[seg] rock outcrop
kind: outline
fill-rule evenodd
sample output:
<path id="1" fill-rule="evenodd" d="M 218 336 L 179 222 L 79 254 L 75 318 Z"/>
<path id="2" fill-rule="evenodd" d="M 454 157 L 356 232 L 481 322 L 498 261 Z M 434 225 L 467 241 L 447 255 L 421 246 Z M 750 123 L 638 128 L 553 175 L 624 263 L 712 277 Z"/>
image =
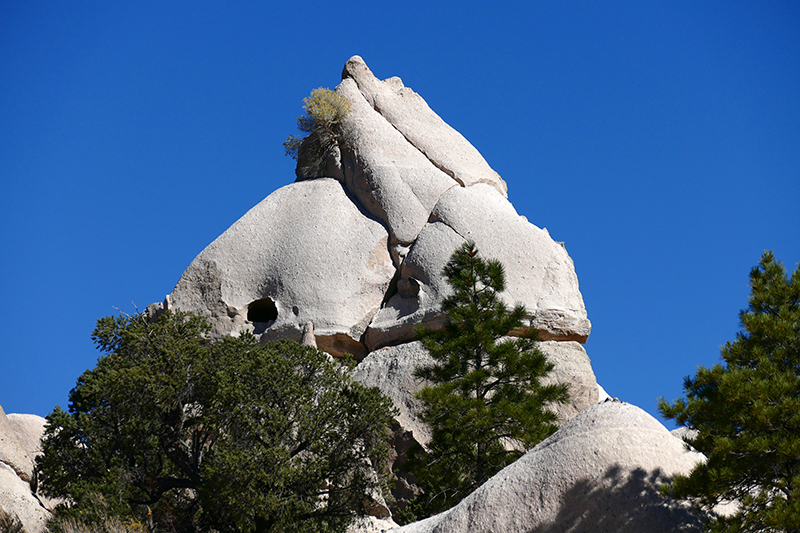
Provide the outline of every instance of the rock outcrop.
<path id="1" fill-rule="evenodd" d="M 682 440 L 674 436 L 650 415 L 631 404 L 610 400 L 585 409 L 553 435 L 496 475 L 452 509 L 425 520 L 391 531 L 395 533 L 515 533 L 523 531 L 531 533 L 581 532 L 606 533 L 662 533 L 702 531 L 702 519 L 684 505 L 659 495 L 659 486 L 678 473 L 685 474 L 704 457 L 699 453 L 687 450 Z"/>
<path id="2" fill-rule="evenodd" d="M 402 463 L 404 448 L 414 443 L 428 443 L 429 430 L 414 416 L 419 407 L 414 395 L 424 384 L 413 378 L 413 369 L 429 357 L 414 339 L 413 327 L 422 324 L 433 329 L 446 322 L 440 303 L 452 291 L 441 271 L 453 251 L 467 240 L 473 240 L 484 257 L 501 261 L 506 268 L 506 290 L 502 296 L 510 306 L 522 302 L 528 311 L 524 327 L 513 335 L 535 328 L 556 368 L 551 379 L 569 383 L 572 401 L 556 410 L 563 422 L 597 401 L 598 389 L 588 356 L 579 343 L 585 342 L 591 331 L 574 266 L 564 246 L 518 213 L 508 199 L 506 184 L 469 142 L 431 110 L 423 98 L 396 78 L 378 80 L 360 57 L 355 56 L 346 63 L 337 92 L 348 100 L 351 109 L 339 122 L 338 145 L 321 155 L 299 148 L 296 182 L 272 193 L 203 250 L 189 266 L 164 302 L 149 307 L 151 314 L 165 308 L 192 312 L 210 317 L 216 337 L 249 330 L 265 341 L 281 338 L 304 339 L 337 358 L 351 352 L 358 362 L 356 380 L 382 389 L 399 410 L 393 445 L 398 464 Z M 395 492 L 395 498 L 407 498 L 416 490 L 410 485 Z M 324 169 L 324 175 L 304 175 L 312 169 Z"/>
<path id="3" fill-rule="evenodd" d="M 384 226 L 362 210 L 338 181 L 326 178 L 287 185 L 263 200 L 210 245 L 191 263 L 166 301 L 166 306 L 209 316 L 217 335 L 233 334 L 247 328 L 264 339 L 291 338 L 300 342 L 305 323 L 312 322 L 318 347 L 335 355 L 351 353 L 360 359 L 367 352 L 360 340 L 373 316 L 378 311 L 395 271 L 388 250 L 388 235 Z"/>
<path id="4" fill-rule="evenodd" d="M 412 326 L 422 323 L 434 328 L 444 320 L 439 304 L 449 290 L 440 270 L 454 249 L 467 239 L 474 240 L 485 257 L 501 260 L 507 268 L 507 301 L 526 304 L 530 328 L 538 329 L 541 339 L 586 341 L 590 329 L 573 264 L 563 246 L 517 213 L 506 197 L 506 184 L 471 145 L 428 107 L 424 100 L 396 78 L 378 81 L 358 55 L 347 61 L 337 92 L 348 99 L 351 111 L 342 119 L 339 146 L 329 162 L 315 167 L 327 169 L 330 176 L 298 176 L 298 181 L 273 193 L 218 238 L 193 261 L 163 305 L 211 317 L 216 335 L 232 334 L 248 328 L 266 340 L 283 337 L 300 338 L 305 324 L 313 321 L 318 347 L 336 356 L 351 352 L 359 359 L 378 348 L 413 340 Z"/>
<path id="5" fill-rule="evenodd" d="M 29 483 L 33 480 L 33 472 L 34 468 L 33 461 L 19 441 L 12 425 L 4 411 L 0 408 L 0 462 L 6 465 L 21 479 Z"/>
<path id="6" fill-rule="evenodd" d="M 18 518 L 28 533 L 39 533 L 44 530 L 51 514 L 42 504 L 33 491 L 34 471 L 32 457 L 40 451 L 40 441 L 44 426 L 44 419 L 33 415 L 6 415 L 0 406 L 0 508 Z"/>
<path id="7" fill-rule="evenodd" d="M 151 316 L 167 309 L 192 312 L 210 318 L 215 338 L 250 330 L 264 342 L 288 337 L 338 357 L 353 354 L 359 362 L 353 377 L 363 384 L 378 387 L 397 407 L 392 445 L 395 470 L 409 445 L 429 443 L 431 430 L 415 416 L 421 407 L 415 395 L 426 383 L 414 377 L 414 370 L 432 359 L 413 335 L 414 326 L 441 327 L 446 321 L 440 302 L 452 292 L 441 270 L 454 250 L 467 240 L 474 241 L 483 257 L 499 260 L 506 268 L 506 291 L 501 295 L 509 305 L 524 303 L 528 312 L 524 326 L 512 336 L 535 330 L 554 369 L 546 381 L 569 385 L 570 404 L 554 407 L 562 428 L 447 512 L 395 530 L 399 533 L 608 532 L 701 531 L 702 521 L 686 507 L 660 497 L 657 487 L 677 473 L 686 473 L 704 456 L 686 448 L 683 442 L 639 408 L 609 398 L 596 381 L 584 344 L 591 330 L 572 260 L 564 245 L 517 213 L 508 198 L 507 185 L 468 141 L 433 112 L 421 97 L 397 78 L 378 80 L 359 56 L 349 59 L 336 92 L 349 100 L 350 110 L 339 123 L 338 143 L 317 162 L 300 148 L 298 168 L 296 182 L 274 192 L 243 216 L 196 257 L 163 303 L 147 306 Z M 32 457 L 38 454 L 44 419 L 27 415 L 6 416 L 0 407 L 0 507 L 19 516 L 29 533 L 40 533 L 50 515 L 30 488 L 34 478 Z M 375 494 L 374 515 L 353 526 L 352 531 L 380 531 L 395 526 L 383 495 Z M 397 503 L 410 499 L 421 490 L 401 474 L 392 493 Z M 309 169 L 325 169 L 322 176 L 302 174 Z"/>

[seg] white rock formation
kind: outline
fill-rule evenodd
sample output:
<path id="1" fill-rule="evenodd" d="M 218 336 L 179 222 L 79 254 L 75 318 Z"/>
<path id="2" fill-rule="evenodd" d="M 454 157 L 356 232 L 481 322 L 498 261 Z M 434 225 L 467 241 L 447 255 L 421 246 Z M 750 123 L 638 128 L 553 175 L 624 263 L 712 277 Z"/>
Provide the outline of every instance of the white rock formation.
<path id="1" fill-rule="evenodd" d="M 541 340 L 574 340 L 585 342 L 591 330 L 572 261 L 564 247 L 552 240 L 546 230 L 541 230 L 517 214 L 512 205 L 491 186 L 482 183 L 468 188 L 455 187 L 444 194 L 431 213 L 431 223 L 425 226 L 401 267 L 397 293 L 375 317 L 368 331 L 366 341 L 370 349 L 412 338 L 413 327 L 420 323 L 433 326 L 441 315 L 440 308 L 441 299 L 450 293 L 450 288 L 441 271 L 453 250 L 466 240 L 474 240 L 481 255 L 486 258 L 499 260 L 505 266 L 507 290 L 502 294 L 509 306 L 522 302 L 527 308 L 532 326 L 539 331 Z"/>
<path id="2" fill-rule="evenodd" d="M 669 533 L 679 531 L 702 531 L 702 520 L 683 505 L 660 496 L 658 487 L 677 473 L 688 473 L 703 456 L 696 452 L 687 451 L 683 443 L 647 413 L 632 405 L 617 401 L 607 401 L 585 409 L 557 432 L 499 473 L 452 509 L 430 518 L 392 531 L 396 533 L 526 533 L 586 532 L 601 533 Z"/>
<path id="3" fill-rule="evenodd" d="M 416 379 L 413 374 L 416 367 L 429 364 L 434 361 L 419 341 L 383 348 L 372 352 L 355 367 L 353 378 L 367 386 L 379 388 L 383 394 L 392 400 L 399 413 L 396 420 L 402 428 L 412 433 L 415 440 L 422 444 L 427 444 L 431 437 L 429 428 L 417 418 L 416 414 L 422 407 L 421 401 L 413 396 L 425 385 L 424 381 Z"/>
<path id="4" fill-rule="evenodd" d="M 288 337 L 299 341 L 306 323 L 313 322 L 317 346 L 329 353 L 340 356 L 347 352 L 361 358 L 367 352 L 359 341 L 371 319 L 379 308 L 395 271 L 388 250 L 388 235 L 383 225 L 363 213 L 337 181 L 328 178 L 295 183 L 281 188 L 252 209 L 211 244 L 190 264 L 167 301 L 167 306 L 211 317 L 216 334 L 236 333 L 248 327 L 265 340 Z"/>
<path id="5" fill-rule="evenodd" d="M 41 440 L 45 430 L 46 419 L 40 416 L 31 414 L 24 414 L 10 413 L 6 415 L 8 421 L 16 436 L 18 441 L 22 448 L 33 461 L 42 451 Z"/>
<path id="6" fill-rule="evenodd" d="M 211 319 L 216 337 L 250 330 L 264 341 L 286 337 L 300 340 L 306 327 L 305 341 L 337 357 L 352 352 L 360 362 L 355 377 L 364 383 L 380 387 L 400 411 L 394 433 L 394 457 L 401 462 L 404 448 L 415 442 L 425 444 L 431 436 L 414 414 L 419 407 L 413 394 L 423 385 L 413 378 L 413 369 L 428 357 L 412 335 L 416 324 L 436 328 L 446 322 L 440 302 L 451 291 L 441 271 L 453 251 L 466 240 L 474 240 L 482 256 L 505 264 L 507 282 L 504 297 L 509 305 L 523 303 L 529 311 L 525 328 L 538 330 L 543 348 L 557 366 L 551 379 L 569 384 L 573 402 L 556 410 L 564 423 L 598 400 L 598 389 L 588 357 L 579 343 L 587 340 L 590 328 L 573 263 L 562 244 L 518 214 L 507 198 L 507 185 L 471 144 L 433 112 L 422 98 L 396 78 L 379 81 L 358 55 L 348 60 L 336 91 L 351 103 L 350 111 L 342 120 L 338 146 L 316 163 L 300 148 L 297 181 L 269 195 L 197 256 L 164 303 L 149 308 L 150 313 L 165 308 L 199 313 Z M 408 483 L 395 497 L 409 497 L 417 489 Z M 324 169 L 328 176 L 303 176 L 306 169 Z"/>
<path id="7" fill-rule="evenodd" d="M 598 387 L 594 373 L 591 366 L 591 362 L 582 345 L 573 341 L 562 342 L 552 341 L 544 341 L 539 344 L 540 349 L 555 367 L 543 381 L 544 384 L 556 384 L 563 383 L 568 385 L 570 397 L 570 401 L 565 404 L 558 404 L 550 407 L 559 417 L 562 424 L 572 419 L 581 411 L 598 402 Z"/>
<path id="8" fill-rule="evenodd" d="M 39 443 L 41 432 L 36 435 L 36 429 L 42 419 L 33 415 L 6 415 L 0 405 L 0 508 L 18 518 L 28 533 L 42 533 L 51 514 L 42 504 L 32 491 L 31 483 L 33 479 L 33 464 L 30 453 L 35 454 L 40 450 Z"/>
<path id="9" fill-rule="evenodd" d="M 13 427 L 7 417 L 0 405 L 0 462 L 6 465 L 13 470 L 18 477 L 27 482 L 31 482 L 33 478 L 33 462 L 19 441 Z"/>
<path id="10" fill-rule="evenodd" d="M 17 476 L 15 471 L 5 463 L 0 463 L 0 508 L 17 517 L 21 522 L 27 533 L 42 533 L 45 529 L 47 523 L 51 516 L 49 511 L 45 509 L 31 490 L 30 484 Z"/>
<path id="11" fill-rule="evenodd" d="M 163 305 L 210 316 L 217 336 L 250 329 L 266 340 L 282 337 L 300 338 L 304 324 L 313 322 L 319 347 L 337 356 L 350 352 L 360 358 L 376 348 L 412 340 L 412 327 L 420 322 L 435 328 L 444 321 L 440 307 L 441 298 L 449 291 L 440 271 L 454 249 L 466 239 L 474 239 L 484 256 L 498 259 L 506 265 L 508 303 L 524 302 L 529 311 L 530 326 L 539 330 L 542 339 L 586 341 L 590 328 L 572 262 L 561 244 L 517 214 L 506 198 L 506 184 L 471 145 L 428 107 L 424 100 L 396 78 L 379 81 L 357 55 L 345 65 L 342 83 L 335 89 L 352 103 L 350 111 L 342 121 L 337 156 L 320 167 L 329 169 L 332 178 L 298 176 L 298 183 L 279 189 L 245 215 L 194 260 Z"/>
<path id="12" fill-rule="evenodd" d="M 346 186 L 360 203 L 372 214 L 385 222 L 392 237 L 392 244 L 398 243 L 408 245 L 413 242 L 428 220 L 431 211 L 440 197 L 447 189 L 458 186 L 457 182 L 434 165 L 366 101 L 353 80 L 345 79 L 336 90 L 351 103 L 350 111 L 342 121 L 342 172 Z"/>
<path id="13" fill-rule="evenodd" d="M 433 164 L 455 180 L 464 188 L 479 183 L 487 183 L 494 186 L 502 195 L 507 196 L 507 185 L 502 179 L 488 164 L 478 151 L 459 133 L 440 118 L 427 104 L 422 97 L 404 85 L 400 77 L 394 77 L 381 81 L 375 77 L 361 57 L 355 55 L 346 64 L 341 78 L 354 80 L 359 90 L 368 103 L 418 150 L 424 154 Z"/>

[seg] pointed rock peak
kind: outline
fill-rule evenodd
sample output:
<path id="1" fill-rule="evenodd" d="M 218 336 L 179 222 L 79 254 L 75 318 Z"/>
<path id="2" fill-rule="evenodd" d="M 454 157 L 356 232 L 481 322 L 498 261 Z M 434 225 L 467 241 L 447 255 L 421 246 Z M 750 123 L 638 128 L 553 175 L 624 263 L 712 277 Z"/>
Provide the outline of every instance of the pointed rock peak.
<path id="1" fill-rule="evenodd" d="M 343 80 L 352 79 L 368 103 L 434 165 L 464 187 L 468 187 L 477 183 L 487 183 L 496 188 L 503 196 L 507 197 L 507 184 L 488 164 L 475 147 L 457 131 L 450 126 L 430 108 L 423 98 L 411 89 L 404 86 L 401 78 L 395 77 L 382 81 L 375 77 L 362 58 L 356 55 L 350 58 L 345 65 L 342 74 Z"/>
<path id="2" fill-rule="evenodd" d="M 370 76 L 374 76 L 365 62 L 362 57 L 358 55 L 353 55 L 346 63 L 342 72 L 342 80 L 349 78 L 357 79 L 363 73 L 368 73 Z"/>

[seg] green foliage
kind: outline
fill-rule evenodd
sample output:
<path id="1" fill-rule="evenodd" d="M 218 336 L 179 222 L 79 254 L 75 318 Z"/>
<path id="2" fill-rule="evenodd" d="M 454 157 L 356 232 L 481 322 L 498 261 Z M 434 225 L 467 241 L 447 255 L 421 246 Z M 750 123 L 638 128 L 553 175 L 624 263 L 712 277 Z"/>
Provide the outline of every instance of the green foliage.
<path id="1" fill-rule="evenodd" d="M 738 501 L 741 507 L 733 516 L 710 521 L 708 531 L 743 532 L 800 531 L 800 266 L 787 278 L 786 272 L 770 251 L 766 252 L 750 274 L 751 293 L 748 308 L 739 314 L 743 331 L 738 333 L 735 341 L 726 343 L 720 352 L 724 363 L 709 368 L 699 367 L 695 377 L 687 377 L 684 384 L 686 395 L 670 404 L 661 397 L 658 408 L 663 415 L 697 431 L 690 444 L 708 457 L 707 463 L 700 464 L 687 476 L 677 476 L 671 488 L 675 497 L 692 499 L 701 509 L 709 510 L 719 502 Z"/>
<path id="2" fill-rule="evenodd" d="M 341 531 L 363 510 L 371 493 L 383 483 L 387 433 L 392 404 L 375 389 L 369 389 L 352 380 L 347 366 L 330 362 L 322 352 L 288 341 L 262 345 L 250 334 L 211 343 L 205 340 L 210 327 L 203 318 L 169 311 L 151 323 L 143 316 L 102 318 L 92 337 L 103 353 L 95 369 L 84 372 L 71 392 L 69 413 L 58 408 L 49 415 L 43 445 L 44 454 L 37 460 L 41 487 L 47 495 L 67 498 L 73 505 L 61 507 L 57 516 L 90 525 L 102 525 L 111 516 L 130 523 L 152 522 L 156 530 L 240 532 L 301 531 Z M 370 472 L 369 464 L 379 472 L 378 478 Z M 104 505 L 97 505 L 97 495 L 102 495 Z"/>
<path id="3" fill-rule="evenodd" d="M 432 429 L 432 439 L 426 451 L 416 447 L 410 454 L 409 468 L 425 492 L 410 505 L 406 518 L 427 516 L 453 506 L 499 471 L 556 430 L 557 416 L 547 408 L 547 404 L 567 402 L 568 396 L 566 385 L 543 385 L 539 382 L 554 367 L 537 347 L 535 333 L 513 338 L 506 338 L 510 331 L 521 329 L 526 312 L 521 304 L 509 310 L 498 295 L 505 289 L 504 268 L 499 262 L 481 260 L 473 243 L 465 243 L 452 255 L 443 272 L 454 291 L 441 305 L 450 318 L 443 330 L 433 331 L 422 328 L 417 330 L 418 336 L 435 361 L 432 365 L 418 368 L 415 375 L 432 383 L 417 394 L 425 406 L 419 415 Z"/>
<path id="4" fill-rule="evenodd" d="M 298 162 L 298 173 L 304 177 L 317 177 L 324 172 L 327 157 L 332 154 L 337 144 L 340 120 L 346 115 L 350 108 L 350 104 L 344 97 L 329 89 L 319 87 L 303 100 L 305 114 L 297 118 L 297 127 L 304 135 L 298 136 L 292 135 L 283 143 L 286 153 Z"/>

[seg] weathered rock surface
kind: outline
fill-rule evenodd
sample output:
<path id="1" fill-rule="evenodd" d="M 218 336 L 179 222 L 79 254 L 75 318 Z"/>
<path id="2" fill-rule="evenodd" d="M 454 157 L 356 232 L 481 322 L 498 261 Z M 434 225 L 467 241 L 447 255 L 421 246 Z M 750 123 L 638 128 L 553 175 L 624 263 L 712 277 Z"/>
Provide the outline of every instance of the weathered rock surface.
<path id="1" fill-rule="evenodd" d="M 377 79 L 360 56 L 354 56 L 345 65 L 342 76 L 344 80 L 353 79 L 367 102 L 401 134 L 410 143 L 421 152 L 437 167 L 457 181 L 462 187 L 482 183 L 490 184 L 505 196 L 507 192 L 507 185 L 502 179 L 488 164 L 479 152 L 459 133 L 438 116 L 428 105 L 422 97 L 404 85 L 400 77 L 393 77 L 383 81 Z"/>
<path id="2" fill-rule="evenodd" d="M 392 238 L 392 243 L 411 244 L 428 221 L 430 213 L 441 195 L 450 188 L 458 186 L 457 182 L 432 164 L 424 155 L 411 144 L 365 100 L 353 80 L 345 79 L 336 90 L 351 103 L 350 111 L 342 121 L 342 141 L 340 145 L 344 180 L 348 189 L 369 212 L 386 223 Z"/>
<path id="3" fill-rule="evenodd" d="M 17 516 L 25 529 L 27 533 L 39 533 L 45 530 L 46 525 L 51 515 L 41 504 L 37 498 L 32 494 L 29 483 L 19 478 L 14 470 L 5 463 L 0 463 L 0 508 L 13 515 Z"/>
<path id="4" fill-rule="evenodd" d="M 562 245 L 518 214 L 506 198 L 506 184 L 471 145 L 428 107 L 424 100 L 396 78 L 379 81 L 357 55 L 348 62 L 336 91 L 351 102 L 350 112 L 342 119 L 339 143 L 332 161 L 313 167 L 330 169 L 331 178 L 304 179 L 276 191 L 233 225 L 194 260 L 162 307 L 191 311 L 211 317 L 216 335 L 234 334 L 248 328 L 265 340 L 288 337 L 300 340 L 304 324 L 313 321 L 318 347 L 335 355 L 352 352 L 357 359 L 378 348 L 413 340 L 412 329 L 419 323 L 436 328 L 445 321 L 439 303 L 450 290 L 440 271 L 454 249 L 466 239 L 473 239 L 484 256 L 501 260 L 507 267 L 507 301 L 524 303 L 529 311 L 529 327 L 539 330 L 541 339 L 586 341 L 590 328 L 572 262 Z"/>
<path id="5" fill-rule="evenodd" d="M 573 264 L 563 245 L 519 215 L 507 198 L 506 184 L 471 144 L 433 112 L 421 97 L 396 78 L 379 81 L 357 55 L 346 64 L 341 84 L 335 89 L 351 103 L 350 111 L 341 121 L 337 147 L 325 153 L 325 161 L 310 161 L 309 154 L 300 153 L 296 182 L 271 194 L 221 235 L 191 263 L 161 307 L 188 311 L 211 317 L 215 337 L 250 330 L 264 341 L 289 337 L 338 356 L 351 352 L 359 361 L 355 379 L 380 388 L 399 410 L 393 439 L 394 459 L 402 462 L 404 449 L 415 442 L 428 443 L 429 431 L 413 414 L 419 407 L 414 395 L 422 385 L 413 378 L 413 369 L 429 356 L 413 338 L 413 328 L 420 324 L 436 329 L 446 322 L 440 303 L 451 291 L 441 271 L 453 251 L 466 240 L 474 240 L 483 257 L 500 260 L 506 267 L 507 304 L 523 303 L 529 311 L 527 328 L 536 329 L 556 367 L 552 379 L 569 383 L 573 402 L 556 410 L 566 422 L 598 399 L 598 389 L 587 354 L 577 342 L 584 342 L 591 331 Z M 396 492 L 407 499 L 417 490 L 410 481 Z M 302 175 L 312 169 L 328 173 L 330 177 Z"/>
<path id="6" fill-rule="evenodd" d="M 45 430 L 46 419 L 40 416 L 31 414 L 24 414 L 10 413 L 6 415 L 11 427 L 16 435 L 18 441 L 22 448 L 33 461 L 42 451 L 41 440 Z"/>
<path id="7" fill-rule="evenodd" d="M 43 431 L 37 431 L 37 427 L 44 428 L 38 422 L 45 420 L 33 415 L 6 415 L 0 405 L 0 509 L 18 517 L 28 533 L 41 533 L 51 515 L 32 492 L 31 483 L 33 476 L 33 463 L 31 457 L 40 450 L 39 441 Z"/>
<path id="8" fill-rule="evenodd" d="M 347 529 L 347 533 L 382 533 L 397 527 L 397 524 L 390 518 L 381 519 L 372 516 L 363 517 L 357 518 L 355 522 Z"/>
<path id="9" fill-rule="evenodd" d="M 30 456 L 26 453 L 25 449 L 19 441 L 15 430 L 1 406 L 0 407 L 0 463 L 4 464 L 14 471 L 17 476 L 26 482 L 30 482 L 33 478 L 33 463 Z"/>
<path id="10" fill-rule="evenodd" d="M 430 441 L 430 429 L 414 414 L 421 410 L 422 404 L 415 396 L 427 383 L 414 377 L 414 371 L 417 367 L 430 364 L 434 361 L 418 340 L 400 345 L 385 347 L 374 351 L 358 364 L 354 371 L 353 378 L 365 385 L 378 387 L 384 395 L 392 400 L 399 413 L 396 419 L 402 428 L 411 432 L 418 443 L 425 445 Z M 545 341 L 538 345 L 555 367 L 543 383 L 565 383 L 569 385 L 570 403 L 550 407 L 557 413 L 562 424 L 572 419 L 581 411 L 598 402 L 598 387 L 589 358 L 582 346 L 576 342 Z"/>
<path id="11" fill-rule="evenodd" d="M 567 532 L 620 533 L 702 531 L 702 520 L 683 505 L 661 497 L 658 486 L 677 473 L 687 473 L 704 456 L 686 450 L 682 441 L 672 435 L 659 422 L 637 407 L 618 401 L 608 401 L 585 409 L 556 433 L 538 445 L 515 463 L 504 469 L 454 508 L 428 519 L 392 531 L 399 533 L 545 533 Z"/>
<path id="12" fill-rule="evenodd" d="M 598 402 L 598 385 L 591 366 L 591 362 L 582 345 L 573 341 L 564 342 L 550 341 L 539 342 L 539 348 L 555 366 L 546 379 L 541 382 L 545 384 L 568 384 L 570 399 L 569 403 L 553 405 L 551 409 L 559 416 L 560 424 L 564 424 L 575 417 L 578 413 Z"/>
<path id="13" fill-rule="evenodd" d="M 378 311 L 395 270 L 388 252 L 387 232 L 380 223 L 362 212 L 336 180 L 327 178 L 300 182 L 281 188 L 252 209 L 210 245 L 190 264 L 167 301 L 170 307 L 211 317 L 216 334 L 223 335 L 249 328 L 264 339 L 289 337 L 299 341 L 305 324 L 313 321 L 316 341 L 321 349 L 338 356 L 348 352 L 359 358 L 367 353 L 360 340 L 374 314 Z"/>
<path id="14" fill-rule="evenodd" d="M 396 420 L 403 429 L 412 432 L 414 438 L 418 443 L 427 444 L 431 437 L 429 428 L 417 418 L 416 413 L 420 411 L 423 404 L 413 396 L 426 384 L 413 376 L 416 367 L 432 363 L 433 359 L 418 340 L 402 345 L 387 347 L 371 352 L 354 370 L 353 378 L 367 386 L 379 388 L 383 394 L 392 400 L 399 413 Z"/>
<path id="15" fill-rule="evenodd" d="M 432 212 L 431 223 L 427 224 L 410 250 L 400 269 L 398 291 L 375 316 L 367 333 L 366 342 L 370 349 L 407 340 L 412 337 L 414 326 L 420 323 L 433 328 L 441 318 L 440 301 L 452 291 L 442 273 L 442 268 L 454 249 L 466 240 L 474 241 L 482 257 L 501 261 L 506 269 L 506 290 L 502 295 L 510 307 L 519 302 L 526 306 L 531 327 L 538 330 L 541 340 L 571 340 L 585 342 L 591 330 L 572 261 L 563 246 L 552 240 L 546 230 L 539 229 L 517 214 L 511 203 L 490 186 L 482 183 L 468 188 L 451 188 L 442 197 Z"/>
<path id="16" fill-rule="evenodd" d="M 414 371 L 417 367 L 430 364 L 434 361 L 418 340 L 394 346 L 385 347 L 372 352 L 356 366 L 353 377 L 364 385 L 378 387 L 384 395 L 391 399 L 399 413 L 395 418 L 397 425 L 392 443 L 393 450 L 390 462 L 398 478 L 392 490 L 394 499 L 404 506 L 419 490 L 402 467 L 406 459 L 407 448 L 414 444 L 428 445 L 431 437 L 430 428 L 415 415 L 422 409 L 422 402 L 414 396 L 428 383 L 414 377 Z M 598 402 L 598 387 L 588 357 L 580 344 L 576 342 L 545 341 L 540 344 L 540 348 L 555 366 L 544 383 L 564 383 L 568 385 L 571 397 L 568 404 L 550 406 L 563 424 L 572 419 L 582 410 Z"/>

